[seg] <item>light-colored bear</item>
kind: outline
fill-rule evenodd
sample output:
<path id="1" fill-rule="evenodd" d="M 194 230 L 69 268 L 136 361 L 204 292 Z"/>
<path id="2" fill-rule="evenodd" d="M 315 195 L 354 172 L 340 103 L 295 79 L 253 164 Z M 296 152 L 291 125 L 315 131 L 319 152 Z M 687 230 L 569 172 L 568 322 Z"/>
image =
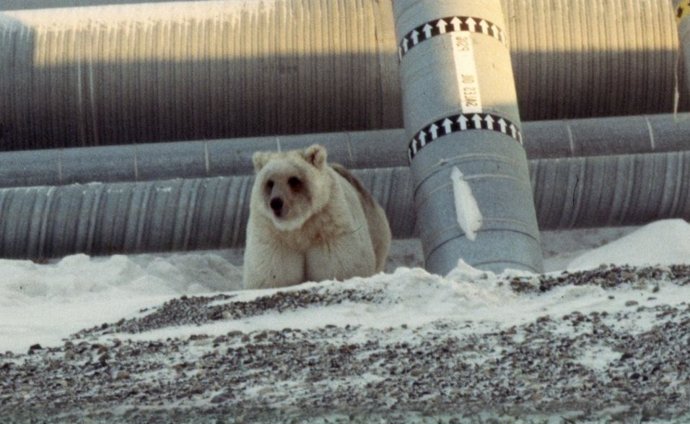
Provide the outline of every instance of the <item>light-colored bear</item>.
<path id="1" fill-rule="evenodd" d="M 342 280 L 357 276 L 367 277 L 383 270 L 391 241 L 391 231 L 384 211 L 356 178 L 341 165 L 327 163 L 327 151 L 322 145 L 313 145 L 305 149 L 282 152 L 256 152 L 253 157 L 256 176 L 251 196 L 244 264 L 244 288 L 262 288 L 287 286 L 309 281 L 332 279 Z"/>

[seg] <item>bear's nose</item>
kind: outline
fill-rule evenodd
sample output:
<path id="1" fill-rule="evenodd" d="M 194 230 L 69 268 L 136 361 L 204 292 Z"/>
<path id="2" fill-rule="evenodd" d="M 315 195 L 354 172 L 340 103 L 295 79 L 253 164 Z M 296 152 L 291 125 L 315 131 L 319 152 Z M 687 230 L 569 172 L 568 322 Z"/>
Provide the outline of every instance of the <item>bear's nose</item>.
<path id="1" fill-rule="evenodd" d="M 277 197 L 272 199 L 271 198 L 270 205 L 271 209 L 273 210 L 276 215 L 280 216 L 283 206 L 283 202 L 281 198 Z"/>

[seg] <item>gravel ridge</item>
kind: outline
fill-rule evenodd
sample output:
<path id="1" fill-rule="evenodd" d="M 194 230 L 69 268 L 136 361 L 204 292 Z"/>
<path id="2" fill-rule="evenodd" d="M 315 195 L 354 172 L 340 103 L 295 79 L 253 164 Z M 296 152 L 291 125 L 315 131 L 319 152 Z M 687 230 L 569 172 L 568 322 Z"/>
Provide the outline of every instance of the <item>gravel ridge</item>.
<path id="1" fill-rule="evenodd" d="M 487 333 L 473 334 L 457 331 L 470 324 L 443 319 L 417 328 L 399 327 L 364 331 L 356 326 L 323 326 L 310 330 L 284 328 L 278 331 L 232 332 L 219 336 L 198 334 L 182 339 L 139 341 L 127 339 L 126 335 L 177 325 L 199 324 L 226 319 L 250 318 L 269 311 L 282 311 L 347 302 L 379 303 L 385 294 L 379 290 L 323 290 L 318 287 L 276 293 L 241 302 L 233 301 L 234 295 L 182 297 L 142 312 L 141 317 L 86 329 L 70 337 L 62 346 L 45 348 L 37 344 L 24 354 L 0 353 L 0 415 L 4 422 L 257 422 L 403 422 L 455 423 L 466 422 L 512 422 L 519 416 L 526 422 L 565 422 L 597 421 L 638 422 L 646 420 L 688 421 L 690 417 L 690 304 L 646 306 L 632 303 L 620 312 L 571 313 L 560 316 L 542 316 L 529 323 Z M 661 281 L 685 286 L 690 280 L 690 266 L 636 268 L 607 266 L 592 271 L 504 278 L 516 293 L 540 293 L 565 285 L 597 284 L 608 291 L 625 284 L 653 294 Z M 615 324 L 639 313 L 654 318 L 654 326 L 634 335 Z M 582 363 L 587 354 L 604 357 L 598 370 Z M 115 334 L 122 337 L 103 342 L 103 336 Z M 574 331 L 556 331 L 564 326 Z"/>

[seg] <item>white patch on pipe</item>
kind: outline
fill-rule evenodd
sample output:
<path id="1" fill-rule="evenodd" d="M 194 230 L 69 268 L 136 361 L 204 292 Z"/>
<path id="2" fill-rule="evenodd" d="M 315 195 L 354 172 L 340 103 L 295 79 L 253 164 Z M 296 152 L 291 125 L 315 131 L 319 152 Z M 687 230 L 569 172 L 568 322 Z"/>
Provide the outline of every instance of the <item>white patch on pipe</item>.
<path id="1" fill-rule="evenodd" d="M 483 111 L 477 71 L 473 45 L 471 34 L 467 32 L 458 32 L 453 34 L 452 40 L 455 65 L 461 103 L 461 109 L 463 113 L 482 113 Z"/>
<path id="2" fill-rule="evenodd" d="M 477 233 L 482 226 L 483 218 L 477 202 L 472 193 L 470 185 L 464 180 L 464 176 L 458 168 L 454 167 L 451 172 L 451 178 L 454 196 L 457 221 L 460 226 L 469 240 L 474 241 Z"/>

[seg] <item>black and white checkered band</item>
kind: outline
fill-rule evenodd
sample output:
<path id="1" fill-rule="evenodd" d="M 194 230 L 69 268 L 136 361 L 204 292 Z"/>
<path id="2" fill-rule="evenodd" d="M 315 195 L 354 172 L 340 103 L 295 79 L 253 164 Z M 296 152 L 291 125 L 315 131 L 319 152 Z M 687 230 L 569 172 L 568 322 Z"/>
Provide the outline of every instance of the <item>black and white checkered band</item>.
<path id="1" fill-rule="evenodd" d="M 410 163 L 417 153 L 426 146 L 439 138 L 456 132 L 474 130 L 487 130 L 499 132 L 511 137 L 522 145 L 522 136 L 520 128 L 509 120 L 505 118 L 489 113 L 469 113 L 449 116 L 434 122 L 421 129 L 409 143 L 408 152 L 408 156 Z"/>
<path id="2" fill-rule="evenodd" d="M 399 44 L 399 56 L 400 60 L 413 48 L 422 42 L 437 36 L 448 33 L 461 31 L 484 34 L 495 38 L 503 44 L 507 46 L 506 36 L 504 30 L 488 20 L 474 17 L 460 16 L 452 16 L 430 21 L 417 27 L 405 35 Z"/>

